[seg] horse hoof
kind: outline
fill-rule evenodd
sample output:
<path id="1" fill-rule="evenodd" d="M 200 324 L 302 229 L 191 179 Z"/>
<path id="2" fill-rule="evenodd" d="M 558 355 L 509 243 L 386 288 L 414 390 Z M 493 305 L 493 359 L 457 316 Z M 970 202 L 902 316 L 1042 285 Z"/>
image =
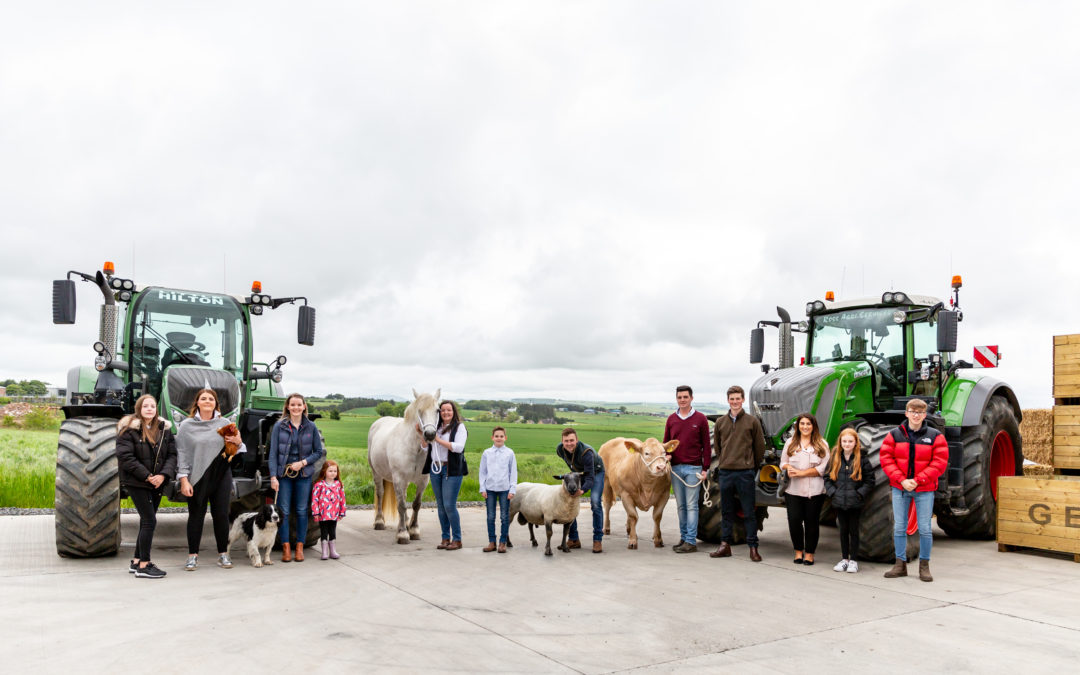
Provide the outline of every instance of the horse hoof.
<path id="1" fill-rule="evenodd" d="M 637 543 L 633 542 L 632 542 L 628 544 L 628 549 L 632 550 L 636 550 L 638 547 Z"/>
<path id="2" fill-rule="evenodd" d="M 385 524 L 380 522 L 376 522 L 374 525 L 374 529 L 377 530 L 385 530 L 386 528 Z"/>
<path id="3" fill-rule="evenodd" d="M 546 556 L 552 556 L 553 554 L 551 550 L 549 549 L 550 550 L 546 550 L 544 554 Z"/>
<path id="4" fill-rule="evenodd" d="M 396 539 L 396 543 L 399 544 L 405 545 L 409 543 L 409 539 L 406 535 L 406 537 L 398 536 Z"/>
<path id="5" fill-rule="evenodd" d="M 654 547 L 657 548 L 663 548 L 664 546 L 663 541 L 661 540 L 656 540 L 658 541 L 654 541 Z"/>
<path id="6" fill-rule="evenodd" d="M 420 534 L 418 533 L 410 533 L 409 535 L 409 539 L 412 540 L 419 540 L 420 538 Z"/>
<path id="7" fill-rule="evenodd" d="M 536 542 L 532 542 L 532 547 L 538 547 L 538 543 Z M 550 555 L 550 552 L 546 553 L 549 555 Z"/>

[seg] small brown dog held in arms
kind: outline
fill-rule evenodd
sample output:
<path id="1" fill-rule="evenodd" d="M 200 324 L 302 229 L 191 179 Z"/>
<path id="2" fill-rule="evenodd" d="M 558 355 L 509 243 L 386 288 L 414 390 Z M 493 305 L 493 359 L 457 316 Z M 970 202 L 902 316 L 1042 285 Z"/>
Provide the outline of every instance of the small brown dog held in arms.
<path id="1" fill-rule="evenodd" d="M 230 463 L 232 459 L 239 450 L 239 444 L 230 441 L 225 439 L 225 448 L 222 454 Z M 238 434 L 238 429 L 235 424 L 231 423 L 218 429 L 216 432 L 224 438 L 228 436 L 233 436 Z"/>

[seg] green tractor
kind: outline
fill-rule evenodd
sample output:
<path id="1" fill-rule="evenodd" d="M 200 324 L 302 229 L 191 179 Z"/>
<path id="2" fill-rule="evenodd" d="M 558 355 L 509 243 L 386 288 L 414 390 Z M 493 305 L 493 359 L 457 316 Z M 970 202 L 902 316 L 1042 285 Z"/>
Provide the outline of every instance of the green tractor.
<path id="1" fill-rule="evenodd" d="M 1006 383 L 971 370 L 973 364 L 955 359 L 958 322 L 963 318 L 959 305 L 960 276 L 953 279 L 953 296 L 948 303 L 933 297 L 886 291 L 880 298 L 834 301 L 830 295 L 806 304 L 807 320 L 794 323 L 785 309 L 777 308 L 780 321 L 761 321 L 751 334 L 751 363 L 762 363 L 765 325 L 779 330 L 779 367 L 762 366 L 763 375 L 752 385 L 748 398 L 749 410 L 760 418 L 766 437 L 766 455 L 756 483 L 759 528 L 770 506 L 783 505 L 783 498 L 777 496 L 780 457 L 785 441 L 792 436 L 794 419 L 802 412 L 814 413 L 831 447 L 843 428 L 855 428 L 875 470 L 876 485 L 864 508 L 860 531 L 861 558 L 885 562 L 893 560 L 892 517 L 889 483 L 879 467 L 879 450 L 885 435 L 904 420 L 905 403 L 914 396 L 925 400 L 929 407 L 928 423 L 945 434 L 949 448 L 949 469 L 940 479 L 935 500 L 937 524 L 950 536 L 977 539 L 994 538 L 996 527 L 997 478 L 1022 474 L 1021 410 L 1014 392 Z M 717 498 L 710 507 L 702 506 L 700 537 L 719 542 L 721 516 Z M 795 367 L 793 332 L 806 333 L 806 350 L 802 365 Z M 913 510 L 906 529 L 911 536 L 917 531 Z M 822 520 L 831 518 L 827 505 Z"/>
<path id="2" fill-rule="evenodd" d="M 106 263 L 103 270 L 92 275 L 74 271 L 53 283 L 53 323 L 74 324 L 76 311 L 75 277 L 97 285 L 104 298 L 93 366 L 78 366 L 68 370 L 63 422 L 59 432 L 55 485 L 55 534 L 57 551 L 60 556 L 85 557 L 115 555 L 120 545 L 120 500 L 125 496 L 120 486 L 115 449 L 117 419 L 133 412 L 135 399 L 147 392 L 159 401 L 159 414 L 177 424 L 188 415 L 196 392 L 208 386 L 217 393 L 223 415 L 237 425 L 248 450 L 232 463 L 234 486 L 232 512 L 254 509 L 274 495 L 269 486 L 268 457 L 270 427 L 280 415 L 284 404 L 280 382 L 284 355 L 266 364 L 253 361 L 252 316 L 299 301 L 298 343 L 314 345 L 315 311 L 303 297 L 274 298 L 262 293 L 260 282 L 254 282 L 251 295 L 245 297 L 156 287 L 138 287 L 132 280 L 116 277 L 112 263 Z M 184 501 L 174 481 L 164 493 L 172 501 Z"/>

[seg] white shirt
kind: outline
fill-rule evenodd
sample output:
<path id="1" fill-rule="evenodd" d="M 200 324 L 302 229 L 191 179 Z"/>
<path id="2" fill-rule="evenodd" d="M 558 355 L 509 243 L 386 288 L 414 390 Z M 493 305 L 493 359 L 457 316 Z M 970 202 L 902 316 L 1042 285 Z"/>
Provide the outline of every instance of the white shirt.
<path id="1" fill-rule="evenodd" d="M 677 408 L 676 414 L 680 419 L 685 420 L 696 413 L 695 409 L 691 407 L 689 411 L 684 417 L 681 413 Z"/>
<path id="2" fill-rule="evenodd" d="M 467 438 L 467 432 L 463 424 L 459 422 L 455 437 L 450 451 L 461 454 L 464 450 Z M 446 462 L 448 458 L 448 451 L 446 447 L 434 441 L 431 442 L 433 461 Z M 441 432 L 437 433 L 436 437 L 449 442 L 449 428 L 445 433 Z"/>

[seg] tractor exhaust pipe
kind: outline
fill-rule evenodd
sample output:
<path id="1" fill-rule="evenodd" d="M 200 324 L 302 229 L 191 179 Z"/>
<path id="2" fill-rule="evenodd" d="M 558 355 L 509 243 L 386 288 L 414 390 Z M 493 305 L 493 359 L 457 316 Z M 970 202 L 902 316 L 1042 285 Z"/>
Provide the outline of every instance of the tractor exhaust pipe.
<path id="1" fill-rule="evenodd" d="M 783 308 L 778 306 L 777 311 L 780 321 L 778 328 L 779 332 L 779 368 L 783 369 L 793 367 L 794 363 L 794 339 L 792 334 L 790 314 Z"/>

